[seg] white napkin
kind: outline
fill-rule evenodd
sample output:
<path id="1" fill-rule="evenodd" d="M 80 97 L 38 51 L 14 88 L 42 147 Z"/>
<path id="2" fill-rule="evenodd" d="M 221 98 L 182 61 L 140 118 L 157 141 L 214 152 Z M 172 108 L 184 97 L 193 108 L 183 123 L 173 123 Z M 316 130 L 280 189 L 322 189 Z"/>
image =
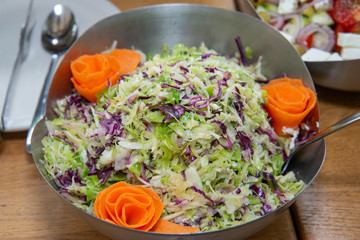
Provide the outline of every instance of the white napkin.
<path id="1" fill-rule="evenodd" d="M 79 37 L 88 28 L 101 19 L 119 12 L 119 9 L 111 3 L 105 0 L 34 0 L 33 11 L 33 18 L 36 22 L 32 35 L 29 53 L 26 59 L 19 68 L 18 77 L 15 81 L 12 94 L 9 100 L 9 107 L 6 113 L 6 132 L 19 131 L 27 130 L 31 123 L 32 119 L 43 84 L 50 64 L 51 56 L 41 47 L 41 30 L 43 23 L 55 4 L 62 3 L 72 9 L 79 27 Z M 10 0 L 0 0 L 0 81 L 0 106 L 1 112 L 4 102 L 7 88 L 11 73 L 16 57 L 19 45 L 20 29 L 25 19 L 29 1 L 27 0 L 16 1 Z M 62 56 L 61 56 L 57 63 L 60 63 Z"/>

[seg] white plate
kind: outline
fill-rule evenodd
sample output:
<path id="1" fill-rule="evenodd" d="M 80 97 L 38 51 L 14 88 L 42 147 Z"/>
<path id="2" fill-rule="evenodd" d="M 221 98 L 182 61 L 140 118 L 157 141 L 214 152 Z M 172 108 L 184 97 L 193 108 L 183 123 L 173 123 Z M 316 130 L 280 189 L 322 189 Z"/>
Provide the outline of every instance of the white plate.
<path id="1" fill-rule="evenodd" d="M 33 31 L 31 40 L 29 53 L 26 59 L 19 68 L 18 76 L 14 83 L 12 94 L 10 96 L 8 110 L 5 115 L 6 132 L 23 131 L 29 128 L 50 62 L 51 56 L 42 48 L 40 38 L 41 27 L 49 13 L 55 4 L 62 3 L 69 7 L 73 10 L 76 20 L 79 26 L 79 35 L 96 22 L 106 17 L 119 12 L 118 8 L 106 0 L 34 0 L 33 11 L 33 18 L 36 24 Z M 0 0 L 0 81 L 0 113 L 4 102 L 7 88 L 13 66 L 17 55 L 20 33 L 20 29 L 26 17 L 29 0 L 14 1 L 12 0 Z M 57 63 L 60 63 L 62 55 Z"/>

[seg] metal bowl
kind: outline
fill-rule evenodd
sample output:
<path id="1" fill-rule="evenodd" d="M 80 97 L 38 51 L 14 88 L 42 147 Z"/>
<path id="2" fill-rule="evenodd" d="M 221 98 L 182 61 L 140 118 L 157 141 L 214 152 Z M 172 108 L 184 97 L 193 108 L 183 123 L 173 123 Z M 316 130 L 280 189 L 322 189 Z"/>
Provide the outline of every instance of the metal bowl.
<path id="1" fill-rule="evenodd" d="M 262 68 L 264 74 L 270 79 L 280 77 L 285 74 L 290 77 L 302 78 L 305 85 L 315 91 L 311 77 L 305 65 L 292 45 L 275 30 L 268 25 L 257 19 L 239 12 L 232 11 L 200 5 L 184 4 L 167 4 L 141 8 L 120 13 L 107 18 L 97 23 L 82 35 L 67 53 L 60 64 L 54 76 L 47 100 L 47 110 L 45 118 L 51 119 L 55 117 L 51 110 L 57 100 L 71 93 L 72 87 L 70 80 L 70 61 L 83 54 L 91 54 L 100 52 L 111 46 L 115 39 L 118 43 L 118 47 L 129 48 L 134 47 L 146 53 L 159 53 L 164 42 L 171 47 L 179 43 L 183 43 L 188 46 L 198 46 L 203 42 L 209 47 L 225 54 L 234 54 L 237 50 L 234 40 L 236 36 L 240 36 L 244 45 L 252 48 L 253 57 L 250 62 L 256 62 L 261 55 L 263 63 Z M 301 193 L 289 202 L 265 216 L 244 224 L 222 230 L 202 233 L 188 234 L 163 234 L 134 230 L 115 225 L 97 218 L 76 207 L 58 193 L 59 188 L 47 173 L 41 160 L 43 157 L 41 139 L 48 134 L 44 118 L 37 125 L 33 133 L 31 146 L 35 163 L 43 177 L 51 187 L 75 212 L 79 213 L 88 224 L 101 233 L 113 239 L 221 239 L 241 239 L 246 238 L 257 232 L 273 221 L 287 209 Z M 323 140 L 307 148 L 287 169 L 294 172 L 297 178 L 303 180 L 307 186 L 312 182 L 320 170 L 325 157 L 325 144 Z M 318 130 L 319 113 L 317 104 L 315 109 L 307 119 L 313 130 Z"/>
<path id="2" fill-rule="evenodd" d="M 320 86 L 336 90 L 355 92 L 360 92 L 360 78 L 359 80 L 360 72 L 360 59 L 354 60 L 332 61 L 304 61 L 313 78 L 315 84 Z M 250 0 L 245 1 L 241 0 L 237 0 L 238 5 L 241 11 L 247 14 L 255 17 L 261 20 L 261 18 L 252 4 Z"/>
<path id="3" fill-rule="evenodd" d="M 356 60 L 333 61 L 319 62 L 305 62 L 312 76 L 315 83 L 320 86 L 338 90 L 356 92 L 360 92 L 360 59 Z"/>

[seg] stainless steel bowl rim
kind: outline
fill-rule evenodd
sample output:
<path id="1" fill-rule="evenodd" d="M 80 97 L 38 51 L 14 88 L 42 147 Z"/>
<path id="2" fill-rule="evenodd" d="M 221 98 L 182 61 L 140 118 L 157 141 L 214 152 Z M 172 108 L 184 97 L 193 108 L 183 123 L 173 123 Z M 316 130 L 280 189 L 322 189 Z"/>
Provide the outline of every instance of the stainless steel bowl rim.
<path id="1" fill-rule="evenodd" d="M 270 78 L 279 77 L 285 72 L 292 73 L 287 76 L 301 77 L 306 86 L 316 91 L 310 75 L 304 63 L 292 45 L 275 30 L 256 18 L 234 11 L 201 5 L 191 4 L 163 4 L 135 9 L 116 14 L 100 21 L 87 30 L 75 43 L 62 60 L 54 76 L 47 100 L 47 108 L 46 119 L 54 118 L 51 108 L 57 99 L 71 93 L 72 85 L 69 79 L 69 65 L 71 60 L 85 53 L 96 53 L 111 45 L 113 40 L 117 40 L 120 47 L 129 47 L 134 46 L 147 52 L 149 48 L 154 52 L 158 52 L 163 42 L 167 43 L 170 47 L 177 43 L 183 43 L 188 46 L 197 46 L 204 37 L 207 46 L 221 52 L 236 52 L 236 47 L 233 39 L 239 34 L 243 42 L 253 48 L 254 62 L 262 53 L 264 73 Z M 84 220 L 97 230 L 106 235 L 110 231 L 107 236 L 113 237 L 119 231 L 129 237 L 147 236 L 153 239 L 164 237 L 164 239 L 178 239 L 184 237 L 188 239 L 211 239 L 219 234 L 227 234 L 229 240 L 241 233 L 245 236 L 255 233 L 271 222 L 288 208 L 296 199 L 313 181 L 319 172 L 324 162 L 326 149 L 324 140 L 312 145 L 310 151 L 304 151 L 305 156 L 299 155 L 299 161 L 295 161 L 288 167 L 297 175 L 301 174 L 307 186 L 290 201 L 266 215 L 243 224 L 215 231 L 190 234 L 166 234 L 140 231 L 119 226 L 100 219 L 76 207 L 56 190 L 56 184 L 50 180 L 41 162 L 42 156 L 41 140 L 47 133 L 45 125 L 45 119 L 42 119 L 36 127 L 33 134 L 32 143 L 33 157 L 37 167 L 44 178 L 54 191 L 71 206 L 76 208 Z M 315 126 L 319 120 L 318 104 L 309 119 Z M 136 33 L 144 34 L 150 42 L 143 42 Z M 273 41 L 265 41 L 256 37 L 260 32 L 265 38 Z M 309 162 L 307 154 L 312 153 L 311 158 L 315 159 L 317 163 Z M 291 58 L 285 65 L 279 59 Z M 310 176 L 306 176 L 301 171 L 305 171 Z M 215 27 L 217 34 L 212 33 Z M 196 39 L 200 34 L 201 38 Z"/>

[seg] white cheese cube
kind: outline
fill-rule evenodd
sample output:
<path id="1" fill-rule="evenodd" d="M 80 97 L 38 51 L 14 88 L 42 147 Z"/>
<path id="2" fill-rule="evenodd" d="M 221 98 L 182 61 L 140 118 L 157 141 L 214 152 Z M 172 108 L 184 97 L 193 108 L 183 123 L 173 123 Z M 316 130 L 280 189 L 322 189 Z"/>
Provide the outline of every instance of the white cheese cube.
<path id="1" fill-rule="evenodd" d="M 342 61 L 343 59 L 340 55 L 339 53 L 335 52 L 336 53 L 332 53 L 329 58 L 326 59 L 326 61 Z"/>
<path id="2" fill-rule="evenodd" d="M 332 9 L 332 7 L 331 0 L 327 0 L 325 1 L 321 1 L 315 4 L 314 7 L 317 11 L 321 11 L 322 10 L 326 11 Z"/>
<path id="3" fill-rule="evenodd" d="M 334 24 L 334 20 L 332 18 L 327 12 L 323 11 L 313 14 L 310 18 L 310 21 L 313 22 L 321 24 L 330 25 Z"/>
<path id="4" fill-rule="evenodd" d="M 338 33 L 338 45 L 342 47 L 359 47 L 360 49 L 360 34 L 350 33 Z"/>
<path id="5" fill-rule="evenodd" d="M 344 47 L 346 48 L 342 48 L 341 53 L 342 58 L 345 60 L 347 60 L 360 59 L 360 48 L 350 47 Z"/>
<path id="6" fill-rule="evenodd" d="M 325 51 L 315 48 L 310 48 L 307 52 L 302 55 L 303 62 L 304 61 L 325 61 L 332 55 L 329 52 Z"/>
<path id="7" fill-rule="evenodd" d="M 283 14 L 291 13 L 296 11 L 297 9 L 298 4 L 297 0 L 280 0 L 279 2 L 278 9 L 278 13 Z"/>

